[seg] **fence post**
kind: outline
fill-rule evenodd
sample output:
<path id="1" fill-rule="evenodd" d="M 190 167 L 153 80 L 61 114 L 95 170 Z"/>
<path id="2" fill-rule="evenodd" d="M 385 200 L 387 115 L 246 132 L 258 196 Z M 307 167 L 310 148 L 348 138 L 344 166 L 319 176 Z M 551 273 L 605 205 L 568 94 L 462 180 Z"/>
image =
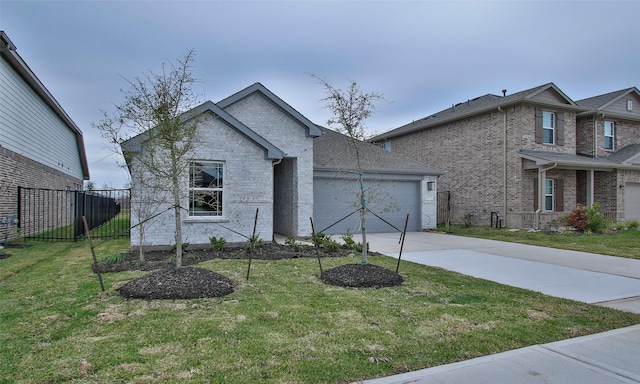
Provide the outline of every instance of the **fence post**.
<path id="1" fill-rule="evenodd" d="M 84 229 L 83 228 L 83 219 L 82 219 L 85 214 L 85 203 L 84 199 L 85 193 L 75 190 L 74 192 L 75 206 L 74 229 L 74 242 L 77 242 L 79 238 L 83 233 Z"/>

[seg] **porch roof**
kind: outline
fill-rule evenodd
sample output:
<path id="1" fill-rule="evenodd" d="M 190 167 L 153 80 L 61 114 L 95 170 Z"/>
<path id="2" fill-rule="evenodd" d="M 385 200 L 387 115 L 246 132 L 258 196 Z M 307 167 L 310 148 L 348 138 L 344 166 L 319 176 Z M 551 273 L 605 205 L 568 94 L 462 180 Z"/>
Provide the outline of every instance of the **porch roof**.
<path id="1" fill-rule="evenodd" d="M 615 169 L 621 169 L 640 170 L 640 145 L 634 145 L 624 148 L 609 157 L 599 158 L 575 154 L 543 151 L 525 150 L 523 149 L 519 150 L 519 155 L 524 161 L 523 166 L 527 169 L 533 169 L 553 165 L 557 168 L 562 169 L 587 170 L 612 171 Z"/>

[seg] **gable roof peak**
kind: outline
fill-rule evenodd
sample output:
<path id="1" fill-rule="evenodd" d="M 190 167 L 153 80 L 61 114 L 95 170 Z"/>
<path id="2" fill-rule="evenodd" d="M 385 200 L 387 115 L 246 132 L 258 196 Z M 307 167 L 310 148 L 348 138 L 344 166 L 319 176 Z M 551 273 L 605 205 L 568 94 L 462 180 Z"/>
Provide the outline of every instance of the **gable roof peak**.
<path id="1" fill-rule="evenodd" d="M 308 136 L 317 137 L 322 135 L 322 131 L 313 123 L 292 107 L 259 82 L 257 82 L 218 102 L 217 104 L 220 108 L 225 109 L 231 105 L 257 92 L 264 96 L 269 101 L 283 112 L 293 119 L 298 121 L 305 129 Z"/>

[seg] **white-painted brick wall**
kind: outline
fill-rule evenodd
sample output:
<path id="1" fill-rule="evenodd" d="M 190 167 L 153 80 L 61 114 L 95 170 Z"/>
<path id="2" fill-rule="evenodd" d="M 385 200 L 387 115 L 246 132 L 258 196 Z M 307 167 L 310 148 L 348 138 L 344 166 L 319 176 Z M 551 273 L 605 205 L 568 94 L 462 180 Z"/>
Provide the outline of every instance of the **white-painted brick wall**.
<path id="1" fill-rule="evenodd" d="M 192 157 L 193 159 L 221 161 L 225 164 L 223 201 L 224 207 L 224 217 L 187 217 L 187 212 L 183 210 L 183 240 L 193 244 L 208 244 L 211 236 L 224 237 L 227 242 L 243 242 L 248 239 L 232 231 L 248 236 L 252 234 L 256 209 L 259 208 L 259 214 L 257 230 L 262 240 L 271 241 L 273 236 L 272 228 L 273 214 L 273 168 L 272 161 L 264 158 L 264 150 L 248 140 L 234 129 L 210 114 L 200 115 L 199 128 L 199 144 Z M 169 210 L 146 224 L 144 245 L 167 245 L 175 243 L 175 228 L 173 210 Z M 132 230 L 131 242 L 132 248 L 139 244 L 139 226 Z M 132 203 L 141 197 L 135 186 L 132 192 Z M 171 205 L 170 200 L 162 204 L 158 211 L 166 210 Z M 186 197 L 182 203 L 182 207 L 189 207 Z M 139 221 L 132 215 L 132 226 Z M 185 177 L 184 186 L 186 192 L 189 185 Z"/>
<path id="2" fill-rule="evenodd" d="M 225 110 L 254 131 L 282 150 L 287 158 L 297 158 L 297 167 L 295 171 L 294 188 L 297 192 L 297 197 L 292 204 L 297 213 L 293 225 L 297 232 L 296 236 L 307 236 L 311 234 L 310 218 L 313 214 L 313 138 L 307 136 L 304 127 L 278 108 L 265 97 L 257 92 L 229 106 Z"/>

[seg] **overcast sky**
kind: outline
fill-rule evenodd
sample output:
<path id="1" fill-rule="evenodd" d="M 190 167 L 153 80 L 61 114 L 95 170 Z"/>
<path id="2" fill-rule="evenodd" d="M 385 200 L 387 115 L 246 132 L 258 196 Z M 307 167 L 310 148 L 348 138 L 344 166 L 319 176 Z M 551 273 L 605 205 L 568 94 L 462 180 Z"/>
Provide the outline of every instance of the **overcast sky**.
<path id="1" fill-rule="evenodd" d="M 499 1 L 392 1 L 295 1 L 285 2 L 263 1 L 10 1 L 0 0 L 0 28 L 6 32 L 21 56 L 83 132 L 91 176 L 97 187 L 105 185 L 121 187 L 129 181 L 126 171 L 119 169 L 100 134 L 90 124 L 100 121 L 101 109 L 110 110 L 124 99 L 120 90 L 127 87 L 126 81 L 151 70 L 158 71 L 163 62 L 176 61 L 192 47 L 197 52 L 193 74 L 199 81 L 195 90 L 206 100 L 218 101 L 258 81 L 312 121 L 323 126 L 330 117 L 321 100 L 325 91 L 310 74 L 326 79 L 338 88 L 345 88 L 352 79 L 365 91 L 381 92 L 387 100 L 377 104 L 376 113 L 366 122 L 370 133 L 380 133 L 434 113 L 468 99 L 507 89 L 509 94 L 552 82 L 574 100 L 640 85 L 640 47 L 638 43 L 640 1 L 581 2 Z"/>

